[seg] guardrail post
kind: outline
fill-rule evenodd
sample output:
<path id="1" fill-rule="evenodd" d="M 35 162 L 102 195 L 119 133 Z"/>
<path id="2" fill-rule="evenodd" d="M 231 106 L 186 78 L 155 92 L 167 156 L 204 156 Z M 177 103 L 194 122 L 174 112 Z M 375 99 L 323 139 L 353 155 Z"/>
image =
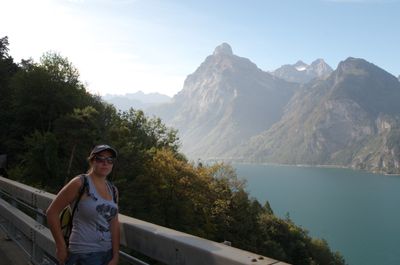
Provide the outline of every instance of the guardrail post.
<path id="1" fill-rule="evenodd" d="M 7 239 L 10 240 L 14 239 L 15 241 L 17 238 L 17 230 L 14 224 L 9 220 L 7 223 L 7 231 L 8 231 L 7 235 Z M 17 203 L 16 198 L 13 194 L 11 197 L 11 201 L 10 203 L 13 207 L 17 208 Z"/>
<path id="2" fill-rule="evenodd" d="M 43 250 L 38 246 L 36 238 L 36 233 L 37 232 L 33 231 L 32 240 L 32 249 L 31 258 L 31 262 L 36 265 L 43 265 L 44 257 L 45 256 Z M 42 228 L 39 226 L 34 227 L 40 229 Z"/>
<path id="3" fill-rule="evenodd" d="M 45 220 L 44 215 L 45 217 L 44 211 L 40 209 L 37 209 L 36 216 L 36 221 L 42 225 L 45 225 Z"/>
<path id="4" fill-rule="evenodd" d="M 32 254 L 31 258 L 31 262 L 36 265 L 43 265 L 44 263 L 44 258 L 43 251 L 34 243 L 33 242 Z"/>

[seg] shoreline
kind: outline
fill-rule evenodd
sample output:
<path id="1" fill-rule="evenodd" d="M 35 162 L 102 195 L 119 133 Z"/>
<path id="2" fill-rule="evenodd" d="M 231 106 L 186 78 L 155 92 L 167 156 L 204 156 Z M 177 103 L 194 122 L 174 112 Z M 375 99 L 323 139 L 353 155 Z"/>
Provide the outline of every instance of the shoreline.
<path id="1" fill-rule="evenodd" d="M 381 171 L 373 171 L 346 166 L 336 165 L 322 165 L 300 164 L 287 164 L 268 162 L 259 162 L 261 163 L 253 162 L 235 162 L 232 160 L 216 159 L 213 159 L 209 160 L 204 160 L 204 162 L 209 163 L 217 163 L 219 162 L 228 163 L 232 165 L 236 164 L 243 165 L 256 165 L 277 166 L 299 167 L 310 168 L 317 168 L 346 169 L 350 170 L 364 172 L 379 175 L 392 176 L 396 176 L 400 177 L 400 173 L 389 173 Z"/>

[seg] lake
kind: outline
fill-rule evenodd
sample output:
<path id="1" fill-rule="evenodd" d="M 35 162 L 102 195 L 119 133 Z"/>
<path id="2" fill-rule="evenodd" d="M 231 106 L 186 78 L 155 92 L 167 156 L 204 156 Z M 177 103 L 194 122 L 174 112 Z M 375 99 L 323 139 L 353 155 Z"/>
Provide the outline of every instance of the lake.
<path id="1" fill-rule="evenodd" d="M 309 231 L 310 236 L 326 239 L 332 250 L 341 252 L 349 265 L 400 265 L 400 176 L 392 176 L 375 174 L 347 169 L 287 166 L 234 164 L 239 178 L 247 180 L 247 189 L 251 196 L 259 200 L 262 205 L 268 200 L 275 214 L 280 217 L 284 217 L 288 214 L 295 223 Z"/>

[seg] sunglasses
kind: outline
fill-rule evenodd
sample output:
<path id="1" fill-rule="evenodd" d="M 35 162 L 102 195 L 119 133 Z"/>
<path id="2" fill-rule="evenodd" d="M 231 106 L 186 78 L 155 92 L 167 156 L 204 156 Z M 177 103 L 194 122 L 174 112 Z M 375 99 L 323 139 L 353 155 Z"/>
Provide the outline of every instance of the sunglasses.
<path id="1" fill-rule="evenodd" d="M 113 164 L 115 159 L 116 158 L 110 157 L 105 157 L 99 156 L 95 156 L 94 159 L 97 163 L 100 163 L 107 162 L 107 164 Z"/>

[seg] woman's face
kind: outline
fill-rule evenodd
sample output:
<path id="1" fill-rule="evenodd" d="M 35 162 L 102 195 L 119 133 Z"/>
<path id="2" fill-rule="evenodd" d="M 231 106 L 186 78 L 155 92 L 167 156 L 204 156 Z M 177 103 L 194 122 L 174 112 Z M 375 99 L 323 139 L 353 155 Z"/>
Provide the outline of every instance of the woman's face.
<path id="1" fill-rule="evenodd" d="M 114 161 L 116 160 L 112 156 L 112 152 L 106 150 L 101 152 L 100 152 L 95 155 L 92 160 L 92 167 L 93 171 L 96 175 L 104 177 L 110 174 L 112 170 Z"/>

